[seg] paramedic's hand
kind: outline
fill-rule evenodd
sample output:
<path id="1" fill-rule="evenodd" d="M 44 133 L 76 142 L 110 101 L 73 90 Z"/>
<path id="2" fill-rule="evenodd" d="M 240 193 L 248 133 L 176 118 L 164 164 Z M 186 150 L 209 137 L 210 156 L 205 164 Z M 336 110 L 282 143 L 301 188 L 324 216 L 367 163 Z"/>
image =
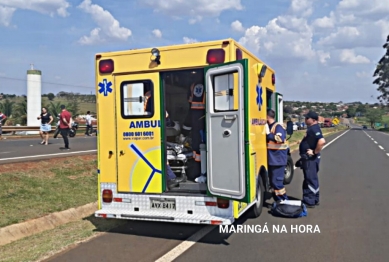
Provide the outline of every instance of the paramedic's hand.
<path id="1" fill-rule="evenodd" d="M 270 132 L 269 125 L 267 124 L 265 125 L 266 135 L 270 134 Z"/>
<path id="2" fill-rule="evenodd" d="M 314 154 L 313 150 L 312 149 L 308 149 L 307 152 L 308 155 L 313 156 Z"/>

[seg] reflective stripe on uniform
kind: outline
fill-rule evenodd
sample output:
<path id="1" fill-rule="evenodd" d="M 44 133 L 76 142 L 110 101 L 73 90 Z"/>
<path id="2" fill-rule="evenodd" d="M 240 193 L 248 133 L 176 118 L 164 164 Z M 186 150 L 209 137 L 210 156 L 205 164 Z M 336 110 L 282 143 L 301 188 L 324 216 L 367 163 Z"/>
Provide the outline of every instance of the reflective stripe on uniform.
<path id="1" fill-rule="evenodd" d="M 312 186 L 308 185 L 308 188 L 315 194 L 317 194 L 319 192 L 319 188 L 318 188 L 315 190 Z"/>
<path id="2" fill-rule="evenodd" d="M 285 188 L 278 190 L 274 190 L 275 195 L 282 195 L 286 194 L 286 189 Z"/>
<path id="3" fill-rule="evenodd" d="M 279 141 L 281 140 L 279 136 L 277 137 L 276 135 L 275 140 L 278 142 L 270 141 L 267 144 L 267 149 L 274 150 L 285 150 L 289 148 L 288 143 L 287 141 L 283 142 Z M 273 134 L 275 134 L 277 124 L 278 126 L 279 124 L 280 123 L 275 123 L 270 131 Z"/>
<path id="4" fill-rule="evenodd" d="M 191 103 L 191 109 L 205 109 L 205 95 L 203 92 L 203 97 L 202 102 L 197 102 L 199 101 L 193 102 L 193 96 L 194 88 L 197 83 L 193 83 L 191 86 L 190 91 L 190 96 L 188 100 L 189 103 Z"/>
<path id="5" fill-rule="evenodd" d="M 191 105 L 192 103 L 191 108 L 194 109 L 205 109 L 205 104 L 200 102 L 192 102 Z"/>

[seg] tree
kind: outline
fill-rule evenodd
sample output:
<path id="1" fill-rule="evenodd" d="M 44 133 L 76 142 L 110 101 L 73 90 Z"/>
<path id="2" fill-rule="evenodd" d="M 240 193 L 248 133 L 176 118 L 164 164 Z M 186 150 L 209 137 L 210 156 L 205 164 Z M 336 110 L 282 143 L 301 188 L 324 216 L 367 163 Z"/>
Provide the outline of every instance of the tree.
<path id="1" fill-rule="evenodd" d="M 52 101 L 55 97 L 56 96 L 52 93 L 48 93 L 47 96 L 50 101 Z"/>
<path id="2" fill-rule="evenodd" d="M 369 108 L 366 113 L 366 118 L 367 120 L 370 124 L 373 129 L 374 127 L 374 123 L 381 121 L 382 121 L 382 119 L 383 111 L 380 109 Z"/>
<path id="3" fill-rule="evenodd" d="M 377 91 L 378 91 L 382 94 L 376 98 L 382 103 L 388 103 L 389 101 L 389 36 L 388 34 L 386 42 L 383 46 L 383 48 L 387 50 L 386 51 L 385 55 L 380 59 L 376 67 L 376 69 L 373 75 L 373 77 L 378 77 L 372 83 L 378 85 Z"/>
<path id="4" fill-rule="evenodd" d="M 356 113 L 356 109 L 357 108 L 353 107 L 350 106 L 346 111 L 346 112 L 349 118 L 350 117 L 354 117 Z"/>

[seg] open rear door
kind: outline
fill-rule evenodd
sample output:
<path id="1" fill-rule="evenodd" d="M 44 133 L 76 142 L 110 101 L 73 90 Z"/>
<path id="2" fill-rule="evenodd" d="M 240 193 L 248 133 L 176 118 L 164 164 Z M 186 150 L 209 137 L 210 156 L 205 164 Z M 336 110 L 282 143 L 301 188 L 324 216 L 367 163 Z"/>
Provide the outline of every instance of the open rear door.
<path id="1" fill-rule="evenodd" d="M 219 196 L 248 203 L 249 199 L 248 174 L 246 168 L 245 127 L 245 90 L 247 90 L 247 60 L 242 60 L 215 66 L 205 68 L 205 74 L 207 113 L 207 119 L 206 123 L 207 127 L 207 181 L 209 193 L 214 196 Z"/>
<path id="2" fill-rule="evenodd" d="M 282 123 L 284 119 L 283 118 L 283 97 L 280 93 L 276 93 L 276 121 L 280 123 Z"/>

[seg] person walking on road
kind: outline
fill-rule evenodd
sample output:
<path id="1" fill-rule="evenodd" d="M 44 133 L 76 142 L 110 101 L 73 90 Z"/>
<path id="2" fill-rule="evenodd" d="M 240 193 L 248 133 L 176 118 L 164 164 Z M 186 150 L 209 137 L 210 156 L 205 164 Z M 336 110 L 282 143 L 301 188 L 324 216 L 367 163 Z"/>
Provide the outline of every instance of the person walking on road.
<path id="1" fill-rule="evenodd" d="M 85 118 L 86 122 L 86 130 L 85 135 L 90 136 L 92 135 L 90 134 L 94 134 L 93 133 L 92 118 L 90 114 L 90 111 L 87 111 L 87 114 Z M 89 131 L 90 129 L 90 133 Z"/>
<path id="2" fill-rule="evenodd" d="M 65 105 L 61 105 L 61 109 L 62 111 L 60 115 L 60 130 L 61 136 L 62 136 L 64 141 L 65 147 L 61 147 L 60 149 L 67 150 L 69 150 L 69 141 L 68 136 L 71 126 L 72 117 L 70 112 L 67 111 Z"/>
<path id="3" fill-rule="evenodd" d="M 323 147 L 326 142 L 324 138 L 320 127 L 318 123 L 318 114 L 310 110 L 305 116 L 305 122 L 307 125 L 307 130 L 305 136 L 302 140 L 299 146 L 299 151 L 301 159 L 297 162 L 299 162 L 298 166 L 303 170 L 304 175 L 304 179 L 302 187 L 303 191 L 303 198 L 302 202 L 309 208 L 313 208 L 320 203 L 319 185 L 319 181 L 318 174 L 321 155 L 320 153 Z"/>
<path id="4" fill-rule="evenodd" d="M 6 115 L 1 112 L 3 111 L 0 111 L 0 140 L 2 140 L 2 123 L 5 122 L 5 121 L 7 117 Z"/>
<path id="5" fill-rule="evenodd" d="M 284 180 L 285 170 L 287 163 L 287 152 L 288 146 L 286 142 L 286 132 L 282 125 L 275 121 L 275 112 L 270 109 L 267 112 L 267 124 L 266 128 L 268 165 L 269 177 L 270 177 L 271 185 L 274 190 L 273 197 L 275 201 L 284 200 L 288 200 L 285 188 L 283 182 Z"/>
<path id="6" fill-rule="evenodd" d="M 42 113 L 37 117 L 38 121 L 39 119 L 41 120 L 40 135 L 42 139 L 41 145 L 42 144 L 48 145 L 49 133 L 51 130 L 51 124 L 53 120 L 53 118 L 50 113 L 49 113 L 45 107 L 42 108 Z"/>

